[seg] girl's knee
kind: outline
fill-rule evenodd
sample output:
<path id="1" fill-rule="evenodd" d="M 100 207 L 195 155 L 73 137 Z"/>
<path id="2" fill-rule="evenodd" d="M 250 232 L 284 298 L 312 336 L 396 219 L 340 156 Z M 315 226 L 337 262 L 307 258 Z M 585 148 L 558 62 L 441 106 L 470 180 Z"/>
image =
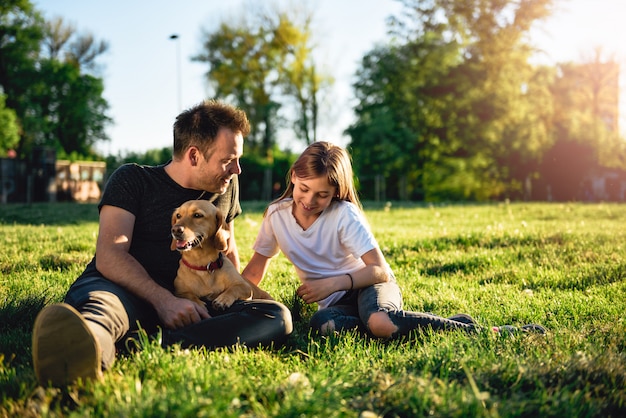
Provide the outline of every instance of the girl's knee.
<path id="1" fill-rule="evenodd" d="M 370 316 L 367 322 L 367 326 L 371 334 L 379 338 L 390 338 L 397 330 L 398 332 L 398 327 L 393 323 L 389 316 L 386 312 L 381 311 L 375 313 Z"/>

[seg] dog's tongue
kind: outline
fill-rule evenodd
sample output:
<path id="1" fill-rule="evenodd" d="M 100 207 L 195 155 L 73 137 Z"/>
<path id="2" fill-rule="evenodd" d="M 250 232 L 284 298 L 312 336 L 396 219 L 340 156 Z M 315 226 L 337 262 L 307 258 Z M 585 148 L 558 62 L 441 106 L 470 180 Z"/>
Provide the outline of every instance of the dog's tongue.
<path id="1" fill-rule="evenodd" d="M 187 241 L 183 240 L 176 240 L 176 247 L 179 249 L 185 248 L 187 245 Z"/>

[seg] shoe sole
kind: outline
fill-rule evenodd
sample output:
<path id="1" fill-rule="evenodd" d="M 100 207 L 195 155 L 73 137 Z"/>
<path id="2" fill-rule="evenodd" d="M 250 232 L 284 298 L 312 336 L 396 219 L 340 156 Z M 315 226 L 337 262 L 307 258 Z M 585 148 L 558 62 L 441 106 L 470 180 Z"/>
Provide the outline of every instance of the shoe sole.
<path id="1" fill-rule="evenodd" d="M 55 387 L 60 387 L 71 384 L 80 379 L 101 379 L 101 351 L 97 341 L 79 312 L 69 305 L 64 303 L 51 305 L 43 309 L 36 318 L 33 331 L 32 344 L 33 365 L 40 385 L 45 386 L 49 383 Z"/>

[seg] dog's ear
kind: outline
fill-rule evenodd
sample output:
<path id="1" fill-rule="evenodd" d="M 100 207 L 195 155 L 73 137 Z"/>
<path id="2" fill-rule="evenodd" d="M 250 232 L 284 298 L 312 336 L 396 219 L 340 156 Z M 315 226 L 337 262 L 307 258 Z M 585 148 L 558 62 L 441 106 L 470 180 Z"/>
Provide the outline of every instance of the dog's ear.
<path id="1" fill-rule="evenodd" d="M 176 224 L 177 220 L 177 213 L 180 208 L 176 208 L 178 209 L 175 209 L 171 217 L 171 223 L 172 227 Z M 172 234 L 172 239 L 170 247 L 171 252 L 172 251 L 176 250 L 176 241 Z M 170 230 L 170 236 L 172 231 L 173 230 Z"/>
<path id="2" fill-rule="evenodd" d="M 176 244 L 175 240 L 172 235 L 172 240 L 170 246 L 170 250 L 173 251 L 176 249 Z M 175 215 L 176 211 L 173 212 L 171 219 L 171 225 L 173 226 L 175 223 Z M 170 236 L 171 234 L 171 229 L 170 231 Z"/>
<path id="3" fill-rule="evenodd" d="M 228 248 L 228 243 L 229 233 L 225 230 L 224 217 L 220 211 L 218 210 L 216 214 L 216 232 L 213 238 L 214 243 L 214 247 L 220 251 L 226 251 Z"/>

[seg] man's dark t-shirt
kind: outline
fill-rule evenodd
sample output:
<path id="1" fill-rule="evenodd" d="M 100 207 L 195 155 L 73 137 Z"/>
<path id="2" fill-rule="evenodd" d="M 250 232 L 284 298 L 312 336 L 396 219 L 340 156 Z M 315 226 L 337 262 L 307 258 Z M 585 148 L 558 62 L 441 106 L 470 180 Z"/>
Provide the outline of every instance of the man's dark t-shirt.
<path id="1" fill-rule="evenodd" d="M 239 198 L 238 177 L 234 176 L 225 193 L 221 195 L 208 193 L 197 190 L 183 188 L 170 178 L 166 173 L 163 165 L 153 167 L 134 164 L 127 164 L 118 168 L 108 180 L 98 209 L 107 204 L 127 210 L 135 215 L 135 224 L 129 253 L 140 262 L 155 281 L 169 290 L 173 290 L 173 283 L 178 267 L 180 256 L 178 252 L 170 250 L 171 236 L 171 217 L 174 209 L 189 200 L 204 199 L 212 202 L 225 214 L 226 222 L 230 222 L 241 213 Z M 95 268 L 96 254 L 81 276 L 102 276 Z"/>

